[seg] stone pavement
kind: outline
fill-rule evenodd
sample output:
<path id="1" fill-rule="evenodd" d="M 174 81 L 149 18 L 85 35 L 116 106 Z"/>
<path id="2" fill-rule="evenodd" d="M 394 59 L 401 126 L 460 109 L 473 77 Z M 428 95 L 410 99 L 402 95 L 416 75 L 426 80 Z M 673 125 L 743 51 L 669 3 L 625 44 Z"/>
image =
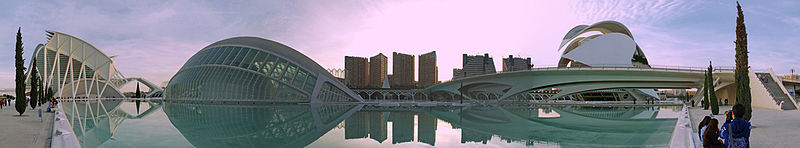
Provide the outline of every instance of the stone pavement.
<path id="1" fill-rule="evenodd" d="M 750 147 L 797 147 L 800 143 L 796 138 L 800 136 L 800 111 L 796 110 L 792 110 L 782 111 L 753 108 L 753 117 L 751 120 L 752 130 L 750 140 Z M 702 110 L 702 107 L 692 107 L 690 110 L 690 114 L 692 122 L 692 126 L 695 138 L 697 134 L 697 126 L 703 117 L 710 114 L 710 110 Z M 721 127 L 725 117 L 722 114 L 726 111 L 731 109 L 731 106 L 722 106 L 720 109 L 720 115 L 715 116 L 721 123 L 718 125 Z"/>
<path id="2" fill-rule="evenodd" d="M 5 148 L 29 147 L 34 148 L 50 147 L 50 142 L 53 119 L 53 113 L 47 113 L 44 107 L 41 120 L 38 115 L 39 106 L 34 110 L 28 106 L 24 114 L 20 118 L 13 105 L 9 106 L 3 106 L 0 110 L 0 147 Z"/>

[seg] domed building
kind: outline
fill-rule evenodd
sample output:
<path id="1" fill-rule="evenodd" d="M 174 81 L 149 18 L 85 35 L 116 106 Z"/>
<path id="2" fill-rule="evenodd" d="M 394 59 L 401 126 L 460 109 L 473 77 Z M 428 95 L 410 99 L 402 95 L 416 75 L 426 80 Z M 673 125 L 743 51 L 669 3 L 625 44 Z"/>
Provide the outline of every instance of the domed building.
<path id="1" fill-rule="evenodd" d="M 604 21 L 589 25 L 579 25 L 572 28 L 564 37 L 559 47 L 559 51 L 563 51 L 559 60 L 558 67 L 642 67 L 649 68 L 650 66 L 644 53 L 637 43 L 636 43 L 630 30 L 624 24 L 614 21 Z M 623 89 L 634 96 L 644 95 L 656 98 L 661 98 L 654 89 Z M 618 92 L 621 90 L 617 89 L 615 90 L 604 90 L 599 92 Z"/>
<path id="2" fill-rule="evenodd" d="M 650 67 L 644 54 L 641 49 L 635 41 L 631 33 L 625 25 L 615 21 L 604 21 L 589 25 L 580 25 L 573 28 L 566 34 L 558 49 L 563 52 L 558 64 L 559 67 Z"/>
<path id="3" fill-rule="evenodd" d="M 220 101 L 224 103 L 277 102 L 294 103 L 347 102 L 363 102 L 361 98 L 346 87 L 322 67 L 303 54 L 287 46 L 277 42 L 256 37 L 235 37 L 216 42 L 204 48 L 191 57 L 171 79 L 168 84 L 164 96 L 166 101 L 201 102 L 213 102 Z"/>

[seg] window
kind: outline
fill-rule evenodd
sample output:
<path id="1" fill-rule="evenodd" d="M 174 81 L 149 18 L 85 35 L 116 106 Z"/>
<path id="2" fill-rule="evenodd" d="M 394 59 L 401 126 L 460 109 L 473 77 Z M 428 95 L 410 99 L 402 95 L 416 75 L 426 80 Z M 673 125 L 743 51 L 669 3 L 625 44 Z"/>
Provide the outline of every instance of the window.
<path id="1" fill-rule="evenodd" d="M 231 51 L 231 47 L 222 47 L 224 48 L 220 49 L 222 54 L 219 55 L 216 59 L 214 63 L 215 64 L 222 64 L 224 60 L 228 55 Z"/>
<path id="2" fill-rule="evenodd" d="M 246 54 L 248 54 L 250 49 L 248 48 L 242 48 L 238 55 L 232 62 L 231 65 L 234 66 L 239 67 L 242 63 L 242 62 L 245 57 L 245 56 L 249 56 Z"/>
<path id="3" fill-rule="evenodd" d="M 241 68 L 245 68 L 245 69 L 249 68 L 253 61 L 254 57 L 258 56 L 256 55 L 261 53 L 256 50 L 257 49 L 250 49 L 248 53 L 245 55 L 247 55 L 243 60 L 241 65 L 240 66 Z"/>
<path id="4" fill-rule="evenodd" d="M 199 65 L 202 64 L 206 64 L 208 60 L 213 58 L 217 55 L 214 55 L 214 52 L 216 52 L 218 48 L 212 48 L 204 50 L 205 54 L 206 55 L 202 58 L 200 60 L 197 64 Z"/>
<path id="5" fill-rule="evenodd" d="M 213 51 L 209 53 L 211 54 L 207 60 L 202 63 L 205 64 L 213 64 L 218 57 L 220 56 L 222 47 L 215 47 L 217 48 L 213 48 Z"/>
<path id="6" fill-rule="evenodd" d="M 274 68 L 273 73 L 272 71 L 271 77 L 275 79 L 280 79 L 280 78 L 283 74 L 283 72 L 287 66 L 287 61 L 283 59 L 279 59 L 279 60 L 275 67 Z"/>
<path id="7" fill-rule="evenodd" d="M 274 55 L 270 55 L 267 59 L 265 63 L 261 72 L 267 75 L 268 77 L 271 74 L 275 66 L 276 66 L 275 63 L 277 63 L 277 59 L 279 59 Z"/>
<path id="8" fill-rule="evenodd" d="M 298 88 L 302 88 L 305 80 L 307 76 L 307 74 L 304 70 L 300 69 L 298 69 L 298 71 L 294 80 L 292 84 Z"/>
<path id="9" fill-rule="evenodd" d="M 314 88 L 316 84 L 317 78 L 315 76 L 311 75 L 307 77 L 307 79 L 305 83 L 306 83 L 304 87 L 302 88 L 309 93 L 313 93 Z"/>
<path id="10" fill-rule="evenodd" d="M 263 52 L 258 52 L 258 53 L 257 57 L 256 55 L 250 67 L 248 68 L 254 71 L 258 71 L 260 69 L 264 67 L 265 61 L 267 56 L 269 56 L 267 53 Z"/>
<path id="11" fill-rule="evenodd" d="M 286 70 L 286 71 L 284 75 L 281 80 L 286 83 L 288 84 L 292 84 L 291 83 L 294 78 L 295 73 L 297 68 L 296 65 L 292 64 L 290 64 Z"/>
<path id="12" fill-rule="evenodd" d="M 230 53 L 227 57 L 222 64 L 225 65 L 231 65 L 231 63 L 235 58 L 238 54 L 241 49 L 241 47 L 233 47 L 232 51 Z"/>

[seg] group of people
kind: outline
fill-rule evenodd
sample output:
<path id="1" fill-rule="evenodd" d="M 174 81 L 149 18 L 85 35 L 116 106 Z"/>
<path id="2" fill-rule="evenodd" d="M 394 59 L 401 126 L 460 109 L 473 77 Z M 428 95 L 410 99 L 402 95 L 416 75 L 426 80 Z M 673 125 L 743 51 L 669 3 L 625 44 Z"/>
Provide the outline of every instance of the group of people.
<path id="1" fill-rule="evenodd" d="M 749 148 L 749 141 L 751 126 L 751 124 L 743 119 L 745 112 L 745 107 L 740 104 L 733 105 L 732 111 L 725 111 L 726 118 L 720 129 L 718 125 L 718 120 L 713 118 L 710 116 L 705 116 L 698 126 L 699 131 L 698 133 L 701 141 L 704 148 Z"/>

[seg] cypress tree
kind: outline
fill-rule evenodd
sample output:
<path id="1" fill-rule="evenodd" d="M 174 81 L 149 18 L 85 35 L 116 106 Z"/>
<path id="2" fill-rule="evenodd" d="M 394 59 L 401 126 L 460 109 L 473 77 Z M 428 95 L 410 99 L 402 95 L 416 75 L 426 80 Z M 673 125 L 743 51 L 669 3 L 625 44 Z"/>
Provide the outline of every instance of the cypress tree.
<path id="1" fill-rule="evenodd" d="M 139 87 L 139 83 L 137 81 L 135 96 L 135 98 L 141 98 L 141 92 Z"/>
<path id="2" fill-rule="evenodd" d="M 748 75 L 749 71 L 748 57 L 747 42 L 747 36 L 743 13 L 738 1 L 737 3 L 738 16 L 736 20 L 736 29 L 735 52 L 735 60 L 736 64 L 735 73 L 736 99 L 738 104 L 745 106 L 746 111 L 744 116 L 744 120 L 749 121 L 752 115 L 751 100 L 751 93 L 749 85 L 749 79 Z"/>
<path id="3" fill-rule="evenodd" d="M 708 68 L 707 77 L 710 81 L 707 86 L 709 86 L 710 89 L 708 89 L 709 99 L 710 103 L 709 104 L 711 108 L 712 114 L 715 115 L 719 114 L 719 105 L 717 98 L 715 94 L 714 88 L 715 88 L 713 80 L 713 68 L 710 61 L 710 64 Z"/>
<path id="4" fill-rule="evenodd" d="M 25 108 L 27 107 L 27 101 L 25 93 L 25 75 L 23 71 L 25 70 L 24 63 L 24 59 L 22 58 L 23 50 L 23 46 L 21 32 L 21 26 L 18 30 L 16 38 L 15 60 L 16 76 L 15 80 L 16 84 L 15 90 L 16 94 L 16 100 L 15 107 L 20 116 L 25 112 Z"/>
<path id="5" fill-rule="evenodd" d="M 31 71 L 30 76 L 31 76 L 30 81 L 31 86 L 30 97 L 31 101 L 30 99 L 29 103 L 33 110 L 39 102 L 38 103 L 39 93 L 39 84 L 38 71 L 35 67 L 31 67 Z M 32 62 L 35 63 L 36 61 L 35 57 Z"/>

